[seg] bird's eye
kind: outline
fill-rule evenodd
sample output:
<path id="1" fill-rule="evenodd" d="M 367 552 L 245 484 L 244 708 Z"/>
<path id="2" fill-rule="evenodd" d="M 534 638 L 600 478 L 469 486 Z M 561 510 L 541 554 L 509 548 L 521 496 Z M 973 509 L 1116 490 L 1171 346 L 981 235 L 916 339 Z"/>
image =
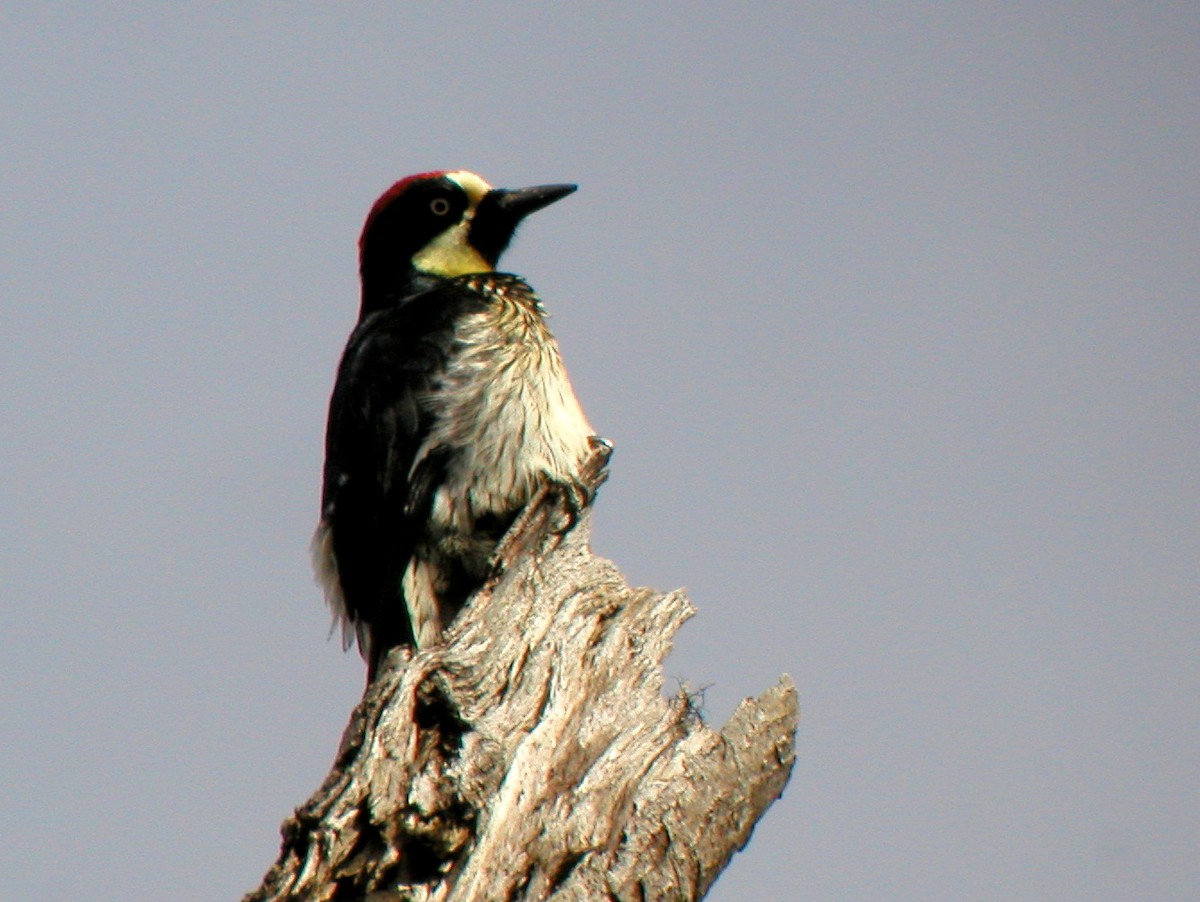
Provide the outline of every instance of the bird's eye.
<path id="1" fill-rule="evenodd" d="M 439 197 L 432 200 L 430 204 L 431 211 L 437 216 L 443 216 L 449 213 L 451 204 L 446 198 Z"/>

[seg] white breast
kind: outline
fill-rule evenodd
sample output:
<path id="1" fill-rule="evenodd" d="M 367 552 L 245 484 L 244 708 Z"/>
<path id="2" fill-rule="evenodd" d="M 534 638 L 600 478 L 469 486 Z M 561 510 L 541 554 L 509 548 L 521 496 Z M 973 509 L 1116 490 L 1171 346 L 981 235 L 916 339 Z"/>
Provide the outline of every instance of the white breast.
<path id="1" fill-rule="evenodd" d="M 457 329 L 458 351 L 440 384 L 425 400 L 437 423 L 417 455 L 415 466 L 434 449 L 450 449 L 451 468 L 434 500 L 433 519 L 450 528 L 470 529 L 475 517 L 491 512 L 509 512 L 524 505 L 542 481 L 573 482 L 589 450 L 589 437 L 594 434 L 574 394 L 554 340 L 536 306 L 497 295 L 501 302 L 488 311 L 463 318 Z"/>

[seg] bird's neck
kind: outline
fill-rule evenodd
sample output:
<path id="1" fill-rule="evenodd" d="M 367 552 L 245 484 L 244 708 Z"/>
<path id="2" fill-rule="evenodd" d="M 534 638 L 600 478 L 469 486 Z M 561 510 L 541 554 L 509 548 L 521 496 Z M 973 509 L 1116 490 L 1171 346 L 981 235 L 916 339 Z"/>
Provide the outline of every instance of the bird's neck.
<path id="1" fill-rule="evenodd" d="M 379 310 L 394 306 L 409 297 L 437 288 L 448 280 L 445 277 L 425 272 L 409 265 L 404 271 L 377 272 L 365 267 L 361 271 L 362 285 L 360 320 Z"/>

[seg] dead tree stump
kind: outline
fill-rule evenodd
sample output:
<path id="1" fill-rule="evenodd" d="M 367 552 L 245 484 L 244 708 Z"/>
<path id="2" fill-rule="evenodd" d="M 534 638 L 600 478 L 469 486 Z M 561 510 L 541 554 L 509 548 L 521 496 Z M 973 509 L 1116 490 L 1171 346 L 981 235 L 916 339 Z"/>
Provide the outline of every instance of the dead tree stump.
<path id="1" fill-rule="evenodd" d="M 587 511 L 568 529 L 567 505 L 557 493 L 544 492 L 527 510 L 501 546 L 496 575 L 472 600 L 436 647 L 395 651 L 352 715 L 331 771 L 318 792 L 283 823 L 280 857 L 245 902 L 276 900 L 491 902 L 526 900 L 691 900 L 701 898 L 782 790 L 792 770 L 798 713 L 795 689 L 787 676 L 757 699 L 746 699 L 719 733 L 705 725 L 685 691 L 664 699 L 662 665 L 677 630 L 694 611 L 684 595 L 629 588 L 613 564 L 591 555 Z M 592 490 L 604 480 L 607 453 L 599 452 L 588 470 Z"/>

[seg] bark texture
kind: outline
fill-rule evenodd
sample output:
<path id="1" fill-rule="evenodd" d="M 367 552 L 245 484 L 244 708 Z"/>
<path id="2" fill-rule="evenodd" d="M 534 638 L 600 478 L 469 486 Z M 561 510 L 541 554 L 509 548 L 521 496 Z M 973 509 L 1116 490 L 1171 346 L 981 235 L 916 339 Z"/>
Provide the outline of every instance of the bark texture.
<path id="1" fill-rule="evenodd" d="M 630 588 L 613 565 L 590 554 L 588 512 L 572 525 L 563 497 L 547 490 L 531 505 L 500 548 L 496 577 L 475 596 L 436 648 L 394 653 L 351 717 L 331 772 L 315 795 L 283 823 L 281 855 L 245 902 L 280 900 L 495 902 L 502 900 L 688 900 L 701 898 L 770 804 L 781 794 L 794 762 L 793 740 L 798 718 L 796 691 L 787 676 L 757 699 L 746 699 L 719 733 L 704 723 L 686 692 L 664 699 L 662 665 L 677 629 L 694 611 L 683 595 Z M 588 471 L 592 490 L 603 481 L 606 453 L 599 452 Z"/>

